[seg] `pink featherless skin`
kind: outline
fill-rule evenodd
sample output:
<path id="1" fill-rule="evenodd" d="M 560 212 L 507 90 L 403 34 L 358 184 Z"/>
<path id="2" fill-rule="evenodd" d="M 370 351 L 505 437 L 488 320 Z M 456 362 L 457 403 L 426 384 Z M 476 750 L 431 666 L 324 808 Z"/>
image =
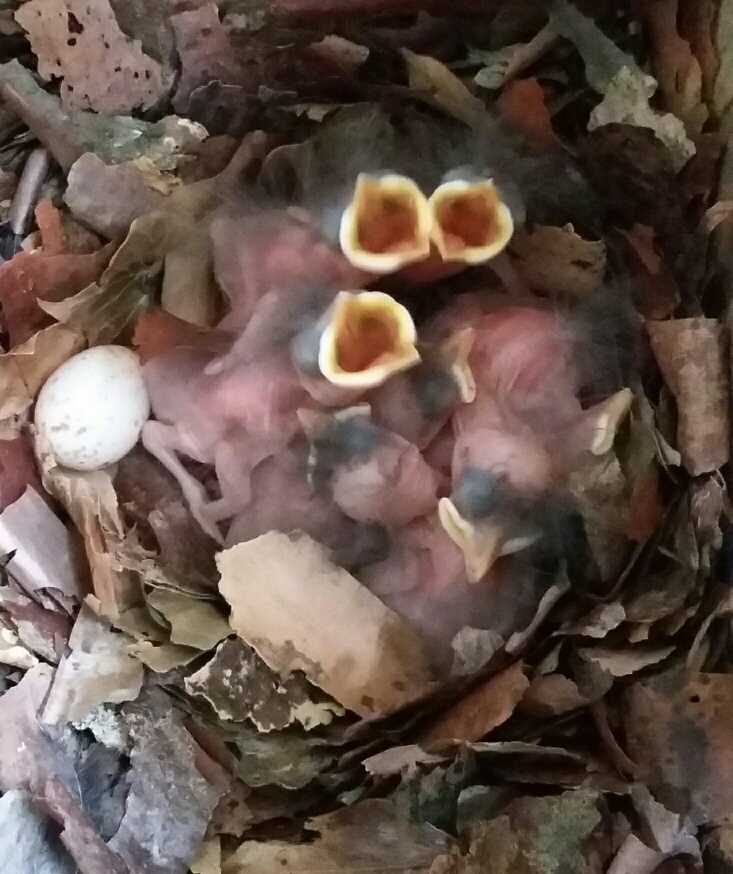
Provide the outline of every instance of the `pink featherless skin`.
<path id="1" fill-rule="evenodd" d="M 494 631 L 507 636 L 530 621 L 541 593 L 541 583 L 530 568 L 509 560 L 497 566 L 478 584 L 470 583 L 466 577 L 462 553 L 443 530 L 436 515 L 418 518 L 397 532 L 391 541 L 389 551 L 384 559 L 361 569 L 357 575 L 363 584 L 418 631 L 428 643 L 435 666 L 444 671 L 450 668 L 453 655 L 450 645 L 456 634 L 466 627 Z"/>
<path id="2" fill-rule="evenodd" d="M 221 540 L 216 520 L 233 515 L 240 503 L 249 501 L 249 479 L 252 469 L 264 458 L 286 445 L 299 428 L 296 412 L 308 398 L 287 352 L 273 352 L 250 363 L 209 377 L 204 368 L 216 357 L 212 352 L 188 347 L 174 350 L 148 362 L 143 370 L 155 420 L 147 423 L 143 430 L 143 444 L 178 480 L 196 518 L 208 533 Z M 222 491 L 222 501 L 206 510 L 209 500 L 203 487 L 182 465 L 177 454 L 215 466 Z"/>
<path id="3" fill-rule="evenodd" d="M 438 477 L 425 461 L 417 448 L 396 434 L 382 431 L 382 439 L 367 456 L 336 467 L 331 484 L 334 503 L 348 516 L 362 522 L 377 522 L 391 527 L 405 525 L 413 519 L 429 512 L 437 506 Z"/>

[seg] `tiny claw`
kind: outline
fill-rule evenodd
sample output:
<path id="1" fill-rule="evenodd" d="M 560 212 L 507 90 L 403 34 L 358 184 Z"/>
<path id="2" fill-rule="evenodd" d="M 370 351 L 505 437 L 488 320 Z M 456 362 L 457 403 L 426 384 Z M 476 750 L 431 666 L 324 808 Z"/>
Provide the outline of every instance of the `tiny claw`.
<path id="1" fill-rule="evenodd" d="M 416 346 L 417 332 L 413 319 L 408 310 L 388 295 L 381 292 L 350 292 L 342 291 L 325 316 L 325 325 L 320 340 L 318 359 L 319 371 L 328 382 L 341 387 L 367 389 L 380 385 L 393 375 L 409 369 L 420 362 L 421 356 Z"/>
<path id="2" fill-rule="evenodd" d="M 457 261 L 470 265 L 483 263 L 497 256 L 508 244 L 513 234 L 514 224 L 511 211 L 501 198 L 492 180 L 471 181 L 453 180 L 442 183 L 434 192 L 428 201 L 432 214 L 432 240 L 441 256 L 445 261 Z"/>
<path id="3" fill-rule="evenodd" d="M 342 252 L 352 265 L 373 274 L 391 273 L 409 264 L 425 259 L 430 255 L 432 215 L 427 199 L 415 182 L 407 177 L 395 174 L 389 174 L 379 177 L 361 173 L 357 179 L 352 199 L 341 218 L 339 236 Z"/>

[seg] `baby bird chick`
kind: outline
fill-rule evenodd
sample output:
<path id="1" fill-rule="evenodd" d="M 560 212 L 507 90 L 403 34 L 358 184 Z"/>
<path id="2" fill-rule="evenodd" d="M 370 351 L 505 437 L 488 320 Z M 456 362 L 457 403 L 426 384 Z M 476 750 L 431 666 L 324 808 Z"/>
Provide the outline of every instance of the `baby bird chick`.
<path id="1" fill-rule="evenodd" d="M 480 580 L 498 557 L 525 547 L 539 536 L 530 522 L 532 514 L 520 509 L 535 506 L 563 489 L 567 477 L 584 453 L 603 454 L 611 448 L 618 428 L 629 410 L 634 396 L 628 387 L 621 388 L 594 405 L 585 408 L 581 400 L 584 391 L 603 381 L 610 386 L 609 373 L 621 377 L 621 360 L 626 354 L 615 342 L 628 342 L 634 326 L 625 323 L 628 313 L 618 307 L 618 336 L 601 337 L 604 327 L 599 319 L 588 320 L 588 312 L 559 313 L 546 306 L 496 306 L 477 316 L 474 310 L 469 322 L 477 333 L 469 362 L 478 388 L 474 403 L 458 408 L 453 417 L 454 441 L 451 496 L 440 501 L 440 517 L 447 532 L 463 550 L 469 579 Z M 597 377 L 589 370 L 590 365 L 602 368 Z M 473 312 L 471 307 L 463 307 L 463 315 Z"/>
<path id="2" fill-rule="evenodd" d="M 369 392 L 366 399 L 371 407 L 374 421 L 403 437 L 422 451 L 431 443 L 460 405 L 472 402 L 477 391 L 468 362 L 475 335 L 471 327 L 456 332 L 443 341 L 419 345 L 422 360 L 415 367 L 390 379 L 377 388 Z"/>
<path id="3" fill-rule="evenodd" d="M 312 446 L 310 465 L 312 481 L 327 488 L 337 506 L 349 517 L 361 522 L 378 523 L 388 527 L 405 525 L 411 520 L 434 510 L 437 505 L 438 477 L 425 461 L 416 446 L 398 435 L 371 422 L 369 405 L 364 404 L 331 414 L 321 414 L 307 410 L 300 411 L 301 422 Z"/>

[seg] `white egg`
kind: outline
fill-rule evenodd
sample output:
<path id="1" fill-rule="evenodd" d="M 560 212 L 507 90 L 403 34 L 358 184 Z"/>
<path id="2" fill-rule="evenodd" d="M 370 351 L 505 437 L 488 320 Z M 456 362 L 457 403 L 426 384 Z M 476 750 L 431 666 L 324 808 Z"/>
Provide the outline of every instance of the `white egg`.
<path id="1" fill-rule="evenodd" d="M 124 347 L 111 345 L 94 347 L 77 354 L 64 363 L 45 383 L 38 397 L 35 413 L 35 427 L 48 443 L 55 459 L 61 465 L 79 471 L 95 470 L 119 461 L 133 448 L 150 413 L 150 403 L 137 354 Z"/>

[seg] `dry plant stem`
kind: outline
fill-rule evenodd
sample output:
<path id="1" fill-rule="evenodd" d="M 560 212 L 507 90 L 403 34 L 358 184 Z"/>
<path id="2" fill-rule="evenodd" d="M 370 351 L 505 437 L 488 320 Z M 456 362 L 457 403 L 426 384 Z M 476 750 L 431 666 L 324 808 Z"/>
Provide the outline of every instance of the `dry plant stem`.
<path id="1" fill-rule="evenodd" d="M 49 154 L 41 147 L 31 152 L 25 163 L 10 209 L 10 221 L 12 230 L 16 235 L 23 236 L 27 228 L 41 188 L 47 177 L 50 164 Z"/>
<path id="2" fill-rule="evenodd" d="M 602 700 L 590 705 L 589 710 L 604 745 L 616 769 L 623 775 L 632 779 L 637 779 L 640 775 L 640 769 L 626 754 L 620 747 L 611 730 L 608 720 L 608 716 L 604 702 Z"/>
<path id="3" fill-rule="evenodd" d="M 504 85 L 522 73 L 543 56 L 547 51 L 553 47 L 560 37 L 550 25 L 547 25 L 535 35 L 530 41 L 520 48 L 508 63 L 503 78 Z"/>
<path id="4" fill-rule="evenodd" d="M 466 14 L 487 17 L 494 13 L 501 4 L 501 0 L 273 0 L 267 4 L 271 14 L 279 18 L 304 17 L 375 17 L 393 14 L 410 14 L 422 11 L 427 11 L 435 15 L 448 14 L 455 15 Z"/>

